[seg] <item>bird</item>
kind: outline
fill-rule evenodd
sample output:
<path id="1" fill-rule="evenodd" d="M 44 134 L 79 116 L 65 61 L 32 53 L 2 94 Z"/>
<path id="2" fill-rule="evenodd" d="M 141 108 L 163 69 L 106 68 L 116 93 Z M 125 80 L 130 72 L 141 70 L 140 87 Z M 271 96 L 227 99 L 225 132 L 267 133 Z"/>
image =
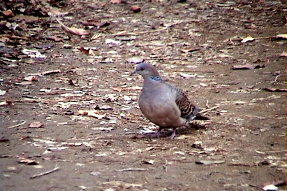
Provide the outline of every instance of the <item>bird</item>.
<path id="1" fill-rule="evenodd" d="M 172 85 L 163 80 L 160 75 L 156 68 L 152 65 L 146 62 L 141 62 L 136 65 L 135 69 L 130 75 L 138 74 L 143 77 L 143 86 L 139 98 L 138 103 L 141 111 L 146 118 L 153 123 L 159 126 L 156 136 L 159 137 L 161 130 L 166 129 L 173 129 L 172 133 L 170 137 L 172 139 L 176 136 L 176 128 L 180 127 L 187 126 L 189 122 L 196 118 L 198 115 L 200 118 L 200 113 L 201 109 L 197 105 L 190 101 L 188 97 L 183 90 Z"/>

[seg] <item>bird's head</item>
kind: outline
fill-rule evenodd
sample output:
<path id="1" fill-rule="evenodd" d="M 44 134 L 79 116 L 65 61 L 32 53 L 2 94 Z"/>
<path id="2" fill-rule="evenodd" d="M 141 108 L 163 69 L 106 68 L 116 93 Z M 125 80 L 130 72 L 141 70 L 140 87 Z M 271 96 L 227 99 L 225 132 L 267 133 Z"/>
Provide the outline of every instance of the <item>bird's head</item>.
<path id="1" fill-rule="evenodd" d="M 155 67 L 152 65 L 148 63 L 143 62 L 138 64 L 137 64 L 134 71 L 131 74 L 131 75 L 138 74 L 144 77 L 158 77 L 159 75 L 159 74 Z"/>

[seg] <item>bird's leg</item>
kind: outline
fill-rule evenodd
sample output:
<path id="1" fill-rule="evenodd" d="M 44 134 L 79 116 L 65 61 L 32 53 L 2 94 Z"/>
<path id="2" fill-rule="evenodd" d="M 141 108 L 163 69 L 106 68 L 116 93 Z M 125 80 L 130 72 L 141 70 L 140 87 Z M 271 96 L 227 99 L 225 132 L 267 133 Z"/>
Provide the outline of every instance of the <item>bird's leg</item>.
<path id="1" fill-rule="evenodd" d="M 171 139 L 175 139 L 174 138 L 176 134 L 176 128 L 173 128 L 173 131 L 169 138 Z"/>
<path id="2" fill-rule="evenodd" d="M 162 129 L 160 126 L 155 134 L 156 137 L 159 138 L 160 138 L 161 132 L 160 132 Z"/>

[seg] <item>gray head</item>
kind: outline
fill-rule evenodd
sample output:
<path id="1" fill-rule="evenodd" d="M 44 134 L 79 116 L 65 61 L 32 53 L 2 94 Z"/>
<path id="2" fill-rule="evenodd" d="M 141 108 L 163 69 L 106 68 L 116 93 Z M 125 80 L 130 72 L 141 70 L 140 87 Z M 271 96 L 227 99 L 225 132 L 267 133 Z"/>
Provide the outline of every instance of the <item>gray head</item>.
<path id="1" fill-rule="evenodd" d="M 146 77 L 158 77 L 160 76 L 158 72 L 154 66 L 148 63 L 143 62 L 138 64 L 137 65 L 135 69 L 136 70 L 132 72 L 131 75 L 136 74 L 136 73 L 139 74 L 145 78 Z"/>

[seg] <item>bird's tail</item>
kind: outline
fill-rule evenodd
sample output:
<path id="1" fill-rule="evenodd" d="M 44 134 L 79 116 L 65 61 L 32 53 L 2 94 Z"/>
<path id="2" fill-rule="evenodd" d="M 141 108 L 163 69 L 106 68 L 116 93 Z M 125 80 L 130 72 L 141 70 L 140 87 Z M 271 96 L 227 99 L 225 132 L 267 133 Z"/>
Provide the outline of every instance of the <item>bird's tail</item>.
<path id="1" fill-rule="evenodd" d="M 206 116 L 201 115 L 203 114 L 198 113 L 195 117 L 194 120 L 210 120 L 210 118 Z"/>

